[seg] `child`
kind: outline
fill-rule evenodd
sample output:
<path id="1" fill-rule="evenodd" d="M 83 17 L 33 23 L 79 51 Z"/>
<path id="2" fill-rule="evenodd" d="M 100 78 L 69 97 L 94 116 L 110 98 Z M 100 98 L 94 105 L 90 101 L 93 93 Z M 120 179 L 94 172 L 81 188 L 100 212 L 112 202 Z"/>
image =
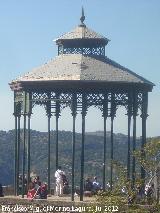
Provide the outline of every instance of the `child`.
<path id="1" fill-rule="evenodd" d="M 35 188 L 35 185 L 32 181 L 29 185 L 29 189 L 27 194 L 27 198 L 30 200 L 33 200 L 35 198 L 36 194 L 36 192 L 37 192 Z"/>

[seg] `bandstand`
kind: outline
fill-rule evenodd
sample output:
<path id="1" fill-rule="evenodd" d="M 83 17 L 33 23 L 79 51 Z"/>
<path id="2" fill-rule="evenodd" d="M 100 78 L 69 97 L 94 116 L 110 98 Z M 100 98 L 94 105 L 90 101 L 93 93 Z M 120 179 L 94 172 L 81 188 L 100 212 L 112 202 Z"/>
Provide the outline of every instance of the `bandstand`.
<path id="1" fill-rule="evenodd" d="M 114 131 L 114 119 L 119 106 L 124 106 L 126 110 L 125 114 L 128 118 L 128 138 L 126 158 L 127 158 L 127 176 L 132 179 L 133 185 L 135 180 L 135 158 L 130 154 L 136 149 L 136 124 L 139 109 L 141 118 L 142 132 L 141 143 L 142 155 L 144 155 L 143 148 L 146 141 L 146 122 L 147 118 L 148 92 L 151 92 L 154 85 L 149 81 L 131 71 L 105 56 L 105 48 L 109 41 L 108 39 L 100 35 L 87 27 L 84 23 L 85 17 L 82 9 L 81 23 L 74 29 L 70 32 L 63 35 L 55 40 L 58 47 L 58 55 L 49 62 L 14 80 L 9 84 L 14 93 L 14 105 L 15 127 L 15 195 L 18 195 L 18 179 L 20 171 L 20 162 L 22 162 L 22 197 L 24 197 L 24 176 L 27 171 L 28 181 L 30 177 L 30 126 L 32 111 L 35 105 L 39 105 L 45 107 L 46 113 L 48 120 L 48 189 L 50 193 L 50 176 L 51 160 L 50 152 L 51 150 L 51 116 L 56 116 L 56 141 L 53 142 L 56 144 L 55 154 L 56 158 L 56 169 L 59 163 L 58 147 L 58 141 L 59 117 L 62 110 L 66 107 L 70 107 L 73 120 L 72 147 L 72 168 L 71 199 L 74 200 L 74 194 L 75 182 L 74 178 L 75 162 L 75 132 L 76 116 L 80 111 L 82 118 L 82 130 L 81 151 L 80 174 L 80 200 L 83 201 L 84 171 L 85 120 L 88 108 L 92 106 L 99 108 L 102 113 L 104 125 L 103 163 L 103 187 L 104 191 L 106 187 L 106 151 L 107 147 L 106 124 L 109 119 L 111 124 L 110 129 L 110 141 L 111 145 L 110 160 L 110 185 L 112 189 L 113 173 L 113 167 L 112 162 L 114 159 L 114 151 L 113 149 L 114 139 L 113 135 Z M 23 139 L 22 143 L 23 153 L 22 161 L 20 161 L 20 138 L 21 120 L 23 117 Z M 141 177 L 145 179 L 145 171 L 141 167 Z"/>

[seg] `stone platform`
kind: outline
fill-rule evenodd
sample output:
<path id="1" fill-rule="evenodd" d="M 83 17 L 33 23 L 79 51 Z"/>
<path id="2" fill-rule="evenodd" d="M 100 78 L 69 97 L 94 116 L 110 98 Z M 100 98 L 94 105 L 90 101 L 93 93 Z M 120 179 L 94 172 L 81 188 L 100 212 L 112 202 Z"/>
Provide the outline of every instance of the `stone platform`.
<path id="1" fill-rule="evenodd" d="M 60 197 L 56 196 L 49 196 L 47 200 L 37 199 L 31 201 L 26 198 L 27 197 L 23 198 L 20 196 L 17 197 L 13 196 L 7 196 L 0 198 L 0 213 L 11 213 L 15 212 L 20 213 L 18 212 L 37 213 L 46 213 L 52 212 L 63 213 L 69 212 L 67 213 L 78 212 L 84 212 L 88 211 L 86 209 L 92 208 L 92 204 L 94 204 L 96 200 L 95 197 L 84 197 L 84 201 L 79 201 L 79 197 L 75 197 L 75 201 L 71 201 L 71 197 L 69 196 Z"/>

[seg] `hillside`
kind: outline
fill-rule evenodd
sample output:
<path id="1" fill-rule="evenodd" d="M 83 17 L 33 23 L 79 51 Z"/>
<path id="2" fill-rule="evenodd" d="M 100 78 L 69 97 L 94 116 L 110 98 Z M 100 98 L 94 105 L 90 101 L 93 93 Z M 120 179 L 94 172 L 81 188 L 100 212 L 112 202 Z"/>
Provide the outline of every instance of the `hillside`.
<path id="1" fill-rule="evenodd" d="M 103 132 L 92 132 L 86 134 L 85 149 L 85 176 L 93 176 L 97 175 L 101 179 L 102 175 L 103 155 Z M 0 147 L 1 145 L 0 154 L 0 167 L 1 171 L 0 178 L 0 182 L 4 185 L 13 184 L 14 158 L 14 130 L 7 131 L 0 131 Z M 39 175 L 42 180 L 45 181 L 47 180 L 47 133 L 33 130 L 31 132 L 31 171 L 32 171 Z M 63 168 L 66 172 L 69 179 L 71 179 L 71 161 L 72 157 L 71 153 L 72 149 L 72 132 L 66 131 L 59 131 L 59 163 Z M 114 134 L 114 159 L 126 164 L 127 156 L 127 136 L 122 134 Z M 81 146 L 81 134 L 76 133 L 76 151 L 75 168 L 76 184 L 79 184 L 80 158 Z M 51 133 L 51 182 L 54 182 L 55 162 L 55 133 L 53 130 Z M 111 133 L 107 132 L 107 168 L 108 170 L 107 175 L 109 175 L 110 151 L 110 134 Z M 140 141 L 141 140 L 137 139 L 137 146 L 140 146 Z"/>

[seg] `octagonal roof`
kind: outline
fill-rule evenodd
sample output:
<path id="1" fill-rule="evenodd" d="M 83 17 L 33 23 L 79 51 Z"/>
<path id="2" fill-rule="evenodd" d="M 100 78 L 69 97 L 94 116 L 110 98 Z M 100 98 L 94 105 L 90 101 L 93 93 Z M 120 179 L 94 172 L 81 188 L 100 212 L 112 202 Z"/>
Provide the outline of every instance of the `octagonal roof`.
<path id="1" fill-rule="evenodd" d="M 89 39 L 100 40 L 104 43 L 107 44 L 109 40 L 110 39 L 108 39 L 92 30 L 87 27 L 85 26 L 87 25 L 79 25 L 76 27 L 71 31 L 65 34 L 64 34 L 58 38 L 56 39 L 55 40 L 57 44 L 63 41 L 64 40 L 83 39 Z"/>
<path id="2" fill-rule="evenodd" d="M 138 75 L 132 71 L 122 66 L 104 55 L 92 54 L 95 48 L 103 48 L 107 44 L 109 40 L 103 36 L 95 32 L 87 27 L 83 22 L 85 18 L 82 10 L 81 24 L 74 29 L 74 30 L 59 37 L 56 41 L 57 44 L 63 44 L 68 41 L 73 44 L 73 48 L 77 41 L 83 45 L 77 48 L 88 48 L 87 42 L 93 45 L 90 50 L 91 54 L 85 55 L 81 54 L 81 50 L 78 54 L 75 50 L 71 55 L 70 52 L 64 52 L 45 64 L 39 67 L 35 68 L 29 72 L 17 78 L 10 83 L 10 85 L 13 90 L 17 90 L 22 88 L 22 86 L 18 87 L 16 85 L 24 84 L 29 86 L 30 83 L 34 84 L 38 83 L 38 85 L 43 82 L 48 82 L 53 89 L 56 81 L 56 83 L 60 82 L 59 86 L 60 85 L 64 84 L 71 81 L 75 83 L 76 82 L 88 82 L 88 85 L 98 83 L 98 84 L 102 83 L 105 87 L 108 83 L 111 84 L 117 83 L 125 85 L 126 84 L 144 85 L 151 90 L 154 85 L 153 83 L 149 81 Z M 90 40 L 94 42 L 89 42 Z"/>
<path id="3" fill-rule="evenodd" d="M 56 57 L 47 63 L 39 67 L 35 68 L 31 71 L 19 77 L 12 81 L 12 83 L 18 82 L 37 81 L 53 81 L 62 80 L 67 81 L 65 80 L 94 81 L 118 82 L 125 83 L 141 83 L 141 84 L 145 83 L 153 85 L 152 83 L 128 69 L 124 67 L 110 59 L 106 57 L 105 58 L 93 57 L 83 55 L 79 54 L 63 54 L 65 55 L 60 55 Z"/>

